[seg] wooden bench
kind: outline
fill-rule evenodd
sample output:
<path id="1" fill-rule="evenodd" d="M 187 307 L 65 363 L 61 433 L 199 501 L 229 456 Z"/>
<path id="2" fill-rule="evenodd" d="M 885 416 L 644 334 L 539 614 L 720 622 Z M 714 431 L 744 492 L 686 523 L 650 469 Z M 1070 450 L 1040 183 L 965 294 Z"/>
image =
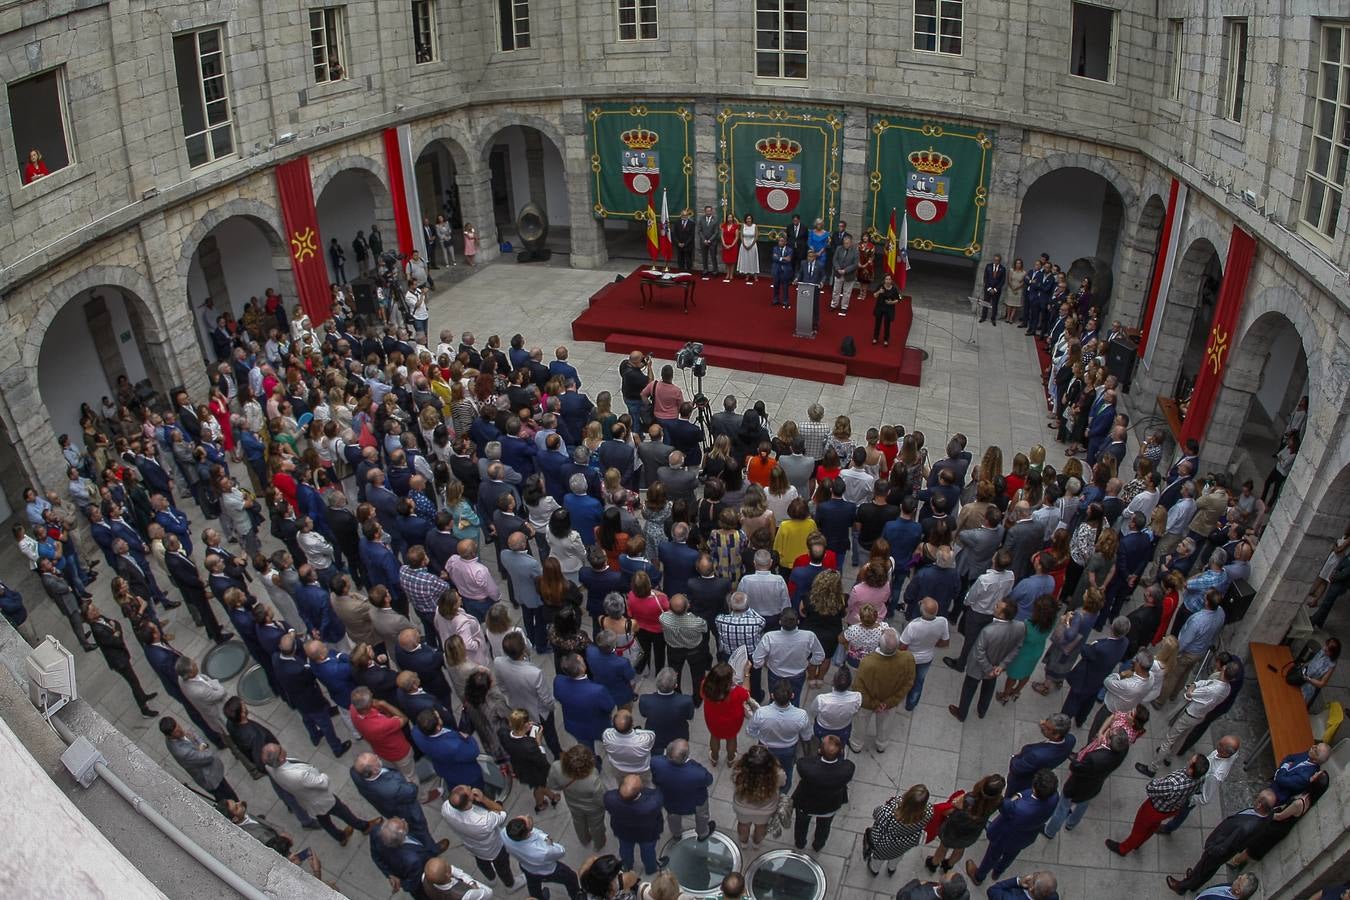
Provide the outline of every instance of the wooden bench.
<path id="1" fill-rule="evenodd" d="M 1172 437 L 1178 447 L 1182 446 L 1182 436 L 1183 420 L 1178 403 L 1174 398 L 1163 395 L 1157 395 L 1157 404 L 1165 419 Z"/>
<path id="2" fill-rule="evenodd" d="M 1293 658 L 1289 646 L 1254 642 L 1249 645 L 1253 667 L 1258 683 L 1269 726 L 1267 735 L 1250 753 L 1244 768 L 1249 768 L 1267 743 L 1271 746 L 1276 764 L 1290 754 L 1308 751 L 1313 741 L 1312 724 L 1300 689 L 1287 683 L 1285 673 Z"/>

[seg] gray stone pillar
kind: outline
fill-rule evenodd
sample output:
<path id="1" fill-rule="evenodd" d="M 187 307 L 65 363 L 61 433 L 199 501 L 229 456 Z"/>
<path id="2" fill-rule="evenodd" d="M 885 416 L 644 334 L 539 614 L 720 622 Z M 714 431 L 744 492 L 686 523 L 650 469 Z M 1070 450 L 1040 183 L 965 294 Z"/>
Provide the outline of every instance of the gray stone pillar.
<path id="1" fill-rule="evenodd" d="M 694 190 L 697 210 L 701 213 L 703 206 L 711 205 L 719 222 L 724 218 L 726 209 L 722 201 L 721 190 L 717 172 L 717 124 L 715 118 L 719 107 L 714 101 L 702 100 L 692 105 L 695 116 L 693 122 Z"/>
<path id="2" fill-rule="evenodd" d="M 870 197 L 867 164 L 867 153 L 871 134 L 868 128 L 868 112 L 865 106 L 846 108 L 842 144 L 842 155 L 840 169 L 840 189 L 837 200 L 836 221 L 842 217 L 848 224 L 848 229 L 854 237 L 855 245 L 860 241 L 865 222 L 864 216 Z"/>
<path id="3" fill-rule="evenodd" d="M 1119 320 L 1127 327 L 1132 327 L 1142 319 L 1142 310 L 1150 286 L 1149 279 L 1152 272 L 1157 248 L 1158 230 L 1157 225 L 1140 220 L 1125 229 L 1115 267 L 1115 276 L 1107 319 L 1112 321 Z M 1110 321 L 1098 325 L 1109 328 Z"/>
<path id="4" fill-rule="evenodd" d="M 114 332 L 105 296 L 97 293 L 83 304 L 88 330 L 109 386 L 116 386 L 119 377 L 127 374 L 118 347 L 118 337 Z"/>
<path id="5" fill-rule="evenodd" d="M 42 401 L 38 387 L 36 369 L 28 370 L 18 365 L 0 372 L 0 395 L 8 412 L 9 420 L 5 423 L 9 438 L 23 463 L 33 486 L 41 491 L 50 489 L 61 490 L 68 483 L 65 474 L 66 463 L 59 450 L 47 409 Z"/>
<path id="6" fill-rule="evenodd" d="M 993 163 L 991 172 L 983 244 L 980 260 L 982 264 L 991 261 L 994 254 L 1001 254 L 1006 262 L 1010 262 L 1022 213 L 1017 200 L 1023 195 L 1022 178 L 1023 159 L 1022 149 L 1025 133 L 1022 129 L 1000 128 L 994 141 Z M 977 297 L 982 289 L 983 265 L 976 265 L 970 294 Z"/>
<path id="7" fill-rule="evenodd" d="M 209 394 L 209 382 L 198 339 L 198 330 L 187 297 L 186 275 L 179 275 L 177 266 L 181 250 L 181 236 L 169 230 L 163 214 L 156 214 L 142 219 L 139 225 L 146 270 L 155 294 L 141 298 L 155 321 L 155 327 L 147 330 L 147 339 L 144 350 L 170 388 L 181 384 L 195 400 L 204 400 Z M 152 333 L 159 335 L 157 339 L 148 336 Z"/>
<path id="8" fill-rule="evenodd" d="M 585 137 L 585 104 L 578 99 L 565 103 L 562 118 L 565 146 L 558 149 L 562 152 L 569 206 L 569 222 L 571 230 L 570 265 L 576 268 L 597 268 L 605 265 L 609 259 L 602 222 L 593 215 L 589 183 L 591 172 Z"/>
<path id="9" fill-rule="evenodd" d="M 498 258 L 499 250 L 495 239 L 496 231 L 493 215 L 490 168 L 485 160 L 477 156 L 469 156 L 465 165 L 456 167 L 456 182 L 458 186 L 462 218 L 465 223 L 473 223 L 479 234 L 479 247 L 475 262 L 480 265 Z"/>

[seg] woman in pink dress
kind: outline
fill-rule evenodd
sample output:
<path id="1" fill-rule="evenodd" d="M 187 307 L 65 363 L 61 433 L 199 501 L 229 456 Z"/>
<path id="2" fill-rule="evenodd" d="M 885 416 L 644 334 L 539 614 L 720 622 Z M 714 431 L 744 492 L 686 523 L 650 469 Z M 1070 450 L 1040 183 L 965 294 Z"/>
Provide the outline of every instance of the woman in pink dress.
<path id="1" fill-rule="evenodd" d="M 464 225 L 462 234 L 463 240 L 463 250 L 467 263 L 471 266 L 475 265 L 475 258 L 478 251 L 478 235 L 475 227 L 467 221 Z"/>

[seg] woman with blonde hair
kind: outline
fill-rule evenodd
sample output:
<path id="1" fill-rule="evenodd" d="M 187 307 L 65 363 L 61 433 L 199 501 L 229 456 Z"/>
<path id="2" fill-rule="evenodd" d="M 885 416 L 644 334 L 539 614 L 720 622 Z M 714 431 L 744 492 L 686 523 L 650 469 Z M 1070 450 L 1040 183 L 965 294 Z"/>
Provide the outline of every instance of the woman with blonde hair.
<path id="1" fill-rule="evenodd" d="M 844 629 L 839 639 L 839 643 L 844 653 L 844 660 L 850 668 L 856 669 L 867 654 L 877 650 L 886 631 L 893 630 L 890 624 L 882 620 L 876 607 L 872 605 L 862 605 L 859 610 L 858 622 L 850 625 Z"/>
<path id="2" fill-rule="evenodd" d="M 470 659 L 463 639 L 457 634 L 451 634 L 443 643 L 443 653 L 453 694 L 463 704 L 465 696 L 465 689 L 470 675 L 482 668 Z"/>
<path id="3" fill-rule="evenodd" d="M 826 437 L 824 444 L 825 449 L 834 449 L 840 460 L 850 460 L 857 443 L 852 439 L 850 418 L 845 415 L 841 415 L 836 418 L 831 434 Z"/>
<path id="4" fill-rule="evenodd" d="M 815 634 L 825 652 L 825 658 L 820 664 L 807 667 L 806 673 L 810 687 L 820 688 L 829 669 L 843 629 L 843 617 L 846 601 L 838 571 L 827 568 L 818 574 L 812 583 L 809 594 L 799 602 L 800 628 Z"/>
<path id="5" fill-rule="evenodd" d="M 541 725 L 532 721 L 527 711 L 519 707 L 510 711 L 507 727 L 499 732 L 498 739 L 517 779 L 532 790 L 535 802 L 534 811 L 537 813 L 557 804 L 560 795 L 548 786 L 550 766 L 543 745 L 543 729 Z"/>

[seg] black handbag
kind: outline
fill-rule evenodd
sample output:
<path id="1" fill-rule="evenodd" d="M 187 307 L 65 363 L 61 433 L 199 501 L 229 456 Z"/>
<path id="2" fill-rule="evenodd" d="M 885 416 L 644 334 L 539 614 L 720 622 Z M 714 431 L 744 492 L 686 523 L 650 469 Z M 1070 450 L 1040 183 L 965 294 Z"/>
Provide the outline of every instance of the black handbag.
<path id="1" fill-rule="evenodd" d="M 1287 684 L 1296 687 L 1300 687 L 1305 684 L 1308 680 L 1304 666 L 1292 661 L 1286 664 L 1282 671 L 1283 677 Z"/>

